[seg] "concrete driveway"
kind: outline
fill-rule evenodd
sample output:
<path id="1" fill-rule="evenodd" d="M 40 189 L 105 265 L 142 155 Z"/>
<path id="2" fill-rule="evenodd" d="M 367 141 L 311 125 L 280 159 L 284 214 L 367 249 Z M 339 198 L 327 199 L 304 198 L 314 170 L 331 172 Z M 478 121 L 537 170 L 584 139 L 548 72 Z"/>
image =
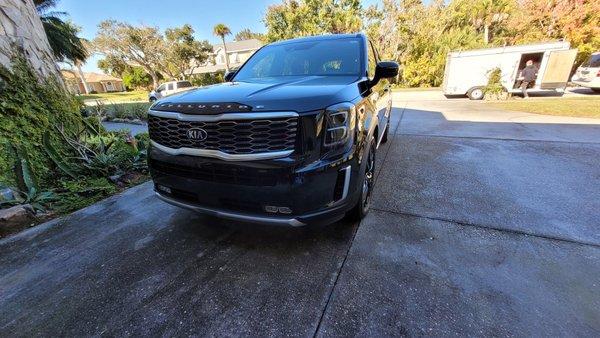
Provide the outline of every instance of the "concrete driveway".
<path id="1" fill-rule="evenodd" d="M 199 335 L 308 336 L 389 335 L 600 336 L 600 184 L 600 128 L 598 120 L 569 119 L 491 110 L 483 103 L 460 100 L 412 100 L 408 94 L 396 93 L 391 140 L 378 150 L 378 184 L 371 214 L 359 225 L 343 221 L 325 228 L 291 229 L 269 228 L 204 218 L 165 204 L 153 197 L 151 185 L 147 183 L 66 217 L 0 241 L 0 335 Z"/>

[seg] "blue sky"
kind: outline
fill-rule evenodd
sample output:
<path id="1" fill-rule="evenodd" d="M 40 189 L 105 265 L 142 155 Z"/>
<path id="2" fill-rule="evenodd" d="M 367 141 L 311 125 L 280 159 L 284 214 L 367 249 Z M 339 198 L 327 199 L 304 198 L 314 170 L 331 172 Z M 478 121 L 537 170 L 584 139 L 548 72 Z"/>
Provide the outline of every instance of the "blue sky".
<path id="1" fill-rule="evenodd" d="M 74 23 L 82 28 L 81 36 L 87 39 L 94 39 L 98 23 L 107 19 L 113 19 L 130 23 L 157 26 L 162 30 L 168 27 L 175 27 L 188 23 L 192 25 L 195 31 L 195 36 L 201 40 L 205 39 L 212 43 L 217 43 L 220 41 L 212 35 L 212 27 L 217 23 L 224 23 L 230 27 L 233 33 L 248 28 L 256 32 L 266 32 L 262 19 L 269 5 L 283 2 L 280 0 L 218 0 L 214 1 L 198 0 L 165 0 L 161 1 L 153 0 L 105 0 L 101 1 L 77 0 L 60 0 L 56 10 L 67 12 Z M 83 71 L 98 71 L 97 62 L 102 56 L 95 55 L 91 57 L 83 67 Z M 362 0 L 365 7 L 371 4 L 379 3 L 379 0 Z"/>

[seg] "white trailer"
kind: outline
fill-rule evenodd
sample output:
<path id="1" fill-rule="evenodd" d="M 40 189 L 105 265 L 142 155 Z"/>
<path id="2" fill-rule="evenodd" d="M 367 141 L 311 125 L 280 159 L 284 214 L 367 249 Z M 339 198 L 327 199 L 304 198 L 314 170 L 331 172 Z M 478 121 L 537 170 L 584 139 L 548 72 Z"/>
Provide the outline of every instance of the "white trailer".
<path id="1" fill-rule="evenodd" d="M 576 48 L 571 50 L 568 42 L 560 41 L 555 42 L 535 44 L 482 49 L 475 50 L 450 52 L 447 57 L 443 85 L 443 91 L 446 96 L 466 95 L 473 100 L 478 100 L 484 97 L 483 89 L 488 83 L 489 72 L 498 67 L 501 71 L 501 81 L 504 89 L 510 93 L 520 93 L 518 76 L 528 60 L 532 60 L 539 70 L 535 83 L 527 92 L 556 91 L 562 93 L 566 87 L 577 52 Z"/>

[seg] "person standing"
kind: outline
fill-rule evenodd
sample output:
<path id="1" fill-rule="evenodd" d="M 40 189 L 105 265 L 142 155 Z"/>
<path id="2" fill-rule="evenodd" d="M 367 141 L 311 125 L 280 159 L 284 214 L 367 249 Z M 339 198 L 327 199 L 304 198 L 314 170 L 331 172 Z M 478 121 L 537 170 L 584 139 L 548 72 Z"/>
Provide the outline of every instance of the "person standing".
<path id="1" fill-rule="evenodd" d="M 538 68 L 534 66 L 534 64 L 532 60 L 528 60 L 526 63 L 526 67 L 521 70 L 521 75 L 520 77 L 522 81 L 520 87 L 522 91 L 524 98 L 528 98 L 527 87 L 528 89 L 529 84 L 534 83 L 536 79 L 538 72 Z"/>

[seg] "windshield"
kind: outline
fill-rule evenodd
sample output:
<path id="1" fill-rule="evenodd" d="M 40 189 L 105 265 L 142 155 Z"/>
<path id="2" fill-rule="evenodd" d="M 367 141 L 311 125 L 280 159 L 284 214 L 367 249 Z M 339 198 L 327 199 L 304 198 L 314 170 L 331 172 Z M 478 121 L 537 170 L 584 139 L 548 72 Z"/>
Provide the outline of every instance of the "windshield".
<path id="1" fill-rule="evenodd" d="M 255 79 L 296 76 L 360 76 L 360 40 L 356 38 L 344 38 L 346 39 L 309 41 L 302 41 L 264 47 L 254 54 L 237 73 L 234 78 L 235 81 L 245 81 Z"/>
<path id="2" fill-rule="evenodd" d="M 582 66 L 587 67 L 592 67 L 597 68 L 595 67 L 600 67 L 600 54 L 593 54 L 595 55 L 591 55 L 589 59 L 585 62 L 584 62 Z"/>

